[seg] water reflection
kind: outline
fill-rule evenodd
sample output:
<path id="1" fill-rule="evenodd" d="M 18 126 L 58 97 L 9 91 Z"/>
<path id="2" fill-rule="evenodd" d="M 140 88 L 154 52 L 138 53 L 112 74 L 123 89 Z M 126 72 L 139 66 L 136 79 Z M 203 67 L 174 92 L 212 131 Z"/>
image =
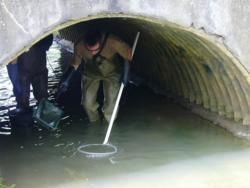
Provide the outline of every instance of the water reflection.
<path id="1" fill-rule="evenodd" d="M 0 135 L 10 135 L 11 131 L 10 132 L 9 119 L 7 115 L 9 107 L 10 108 L 14 106 L 15 104 L 15 99 L 12 92 L 12 85 L 8 77 L 7 70 L 7 68 L 5 67 L 1 67 L 0 70 Z"/>
<path id="2" fill-rule="evenodd" d="M 76 151 L 81 144 L 102 143 L 107 129 L 104 125 L 90 126 L 82 109 L 79 104 L 73 107 L 64 109 L 66 114 L 60 125 L 60 129 L 53 133 L 38 127 L 31 136 L 27 138 L 6 136 L 0 137 L 0 177 L 4 177 L 10 184 L 16 183 L 18 188 L 37 187 L 35 188 L 56 187 L 154 187 L 222 187 L 230 187 L 247 187 L 244 177 L 250 177 L 250 151 L 248 142 L 234 137 L 223 129 L 217 127 L 209 122 L 194 115 L 169 101 L 163 96 L 155 95 L 145 87 L 135 87 L 131 85 L 127 89 L 127 94 L 123 96 L 123 102 L 120 109 L 118 118 L 114 125 L 109 141 L 118 148 L 118 152 L 110 158 L 88 159 Z M 65 63 L 70 59 L 70 54 L 60 53 L 60 49 L 54 44 L 50 50 L 48 57 L 49 81 L 49 87 L 50 99 L 53 100 Z M 12 108 L 15 104 L 6 70 L 2 68 L 0 81 L 1 85 L 1 109 L 0 113 L 1 121 L 1 134 L 10 132 L 7 114 L 8 108 Z M 75 97 L 72 93 L 68 100 L 71 105 Z M 233 181 L 235 176 L 238 181 Z"/>

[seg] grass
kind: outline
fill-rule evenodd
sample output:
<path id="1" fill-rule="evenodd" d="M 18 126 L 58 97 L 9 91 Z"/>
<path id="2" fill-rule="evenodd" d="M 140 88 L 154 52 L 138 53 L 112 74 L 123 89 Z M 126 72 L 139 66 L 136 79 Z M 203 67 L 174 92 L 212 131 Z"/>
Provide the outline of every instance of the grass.
<path id="1" fill-rule="evenodd" d="M 17 185 L 13 184 L 9 186 L 5 185 L 5 183 L 3 179 L 3 178 L 0 177 L 0 188 L 15 188 L 16 186 Z"/>

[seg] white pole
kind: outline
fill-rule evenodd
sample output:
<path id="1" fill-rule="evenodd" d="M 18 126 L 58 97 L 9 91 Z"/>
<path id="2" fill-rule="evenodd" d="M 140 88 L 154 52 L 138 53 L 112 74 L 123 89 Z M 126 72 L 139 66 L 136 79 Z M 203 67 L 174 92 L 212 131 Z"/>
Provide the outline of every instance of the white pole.
<path id="1" fill-rule="evenodd" d="M 103 144 L 107 144 L 111 131 L 115 118 L 118 108 L 121 96 L 124 88 L 124 84 L 122 83 L 120 87 L 119 91 L 115 105 L 111 118 L 111 119 L 109 123 L 108 129 L 104 140 Z"/>
<path id="2" fill-rule="evenodd" d="M 137 32 L 134 43 L 132 49 L 132 57 L 133 57 L 137 43 L 140 35 L 140 32 Z"/>
<path id="3" fill-rule="evenodd" d="M 104 140 L 103 144 L 107 144 L 109 139 L 112 127 L 117 113 L 118 108 L 122 93 L 124 88 L 124 84 L 122 82 L 118 93 L 118 94 L 114 108 L 113 112 L 112 113 L 111 119 L 109 123 L 108 129 Z M 141 32 L 137 32 L 137 33 L 132 49 L 132 57 L 133 57 L 137 43 L 140 33 Z"/>

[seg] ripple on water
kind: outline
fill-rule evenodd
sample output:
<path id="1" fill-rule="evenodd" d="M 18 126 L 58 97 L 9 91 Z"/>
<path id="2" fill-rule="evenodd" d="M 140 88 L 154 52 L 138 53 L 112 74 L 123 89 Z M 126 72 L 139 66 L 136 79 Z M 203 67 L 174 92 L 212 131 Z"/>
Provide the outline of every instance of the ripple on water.
<path id="1" fill-rule="evenodd" d="M 7 90 L 2 90 L 1 93 L 0 97 L 0 101 L 7 100 L 11 97 L 11 95 L 9 91 Z"/>

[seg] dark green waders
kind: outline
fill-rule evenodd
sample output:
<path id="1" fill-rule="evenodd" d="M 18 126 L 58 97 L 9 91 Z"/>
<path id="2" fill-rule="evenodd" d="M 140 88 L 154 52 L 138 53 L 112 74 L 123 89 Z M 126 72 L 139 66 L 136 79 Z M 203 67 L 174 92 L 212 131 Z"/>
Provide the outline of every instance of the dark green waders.
<path id="1" fill-rule="evenodd" d="M 109 122 L 110 121 L 113 110 L 120 85 L 121 69 L 121 64 L 118 59 L 111 61 L 105 59 L 99 64 L 93 61 L 86 62 L 83 74 L 82 81 L 82 103 L 89 118 L 90 122 L 94 122 L 100 120 L 100 116 L 98 111 L 99 105 L 97 101 L 97 96 L 98 90 L 100 86 L 100 82 L 103 81 L 103 90 L 104 98 L 103 105 L 102 109 L 105 120 Z"/>

